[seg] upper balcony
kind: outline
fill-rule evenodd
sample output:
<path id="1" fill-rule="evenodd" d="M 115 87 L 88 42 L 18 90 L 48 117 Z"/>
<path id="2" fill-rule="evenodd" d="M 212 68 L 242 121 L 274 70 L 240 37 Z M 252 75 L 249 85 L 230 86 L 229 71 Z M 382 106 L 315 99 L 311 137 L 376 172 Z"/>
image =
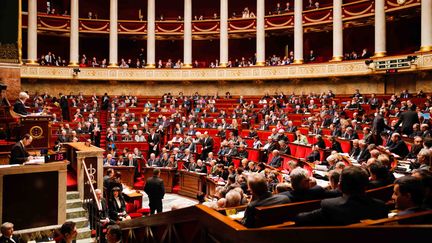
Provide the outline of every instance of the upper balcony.
<path id="1" fill-rule="evenodd" d="M 374 16 L 374 1 L 366 0 L 361 0 L 343 4 L 343 21 L 357 23 L 354 25 L 368 23 L 363 19 Z M 317 9 L 305 10 L 303 13 L 303 24 L 306 31 L 317 31 L 324 30 L 327 28 L 316 28 L 320 25 L 328 24 L 331 27 L 333 12 L 332 6 Z M 70 16 L 66 15 L 50 15 L 39 13 L 38 18 L 38 31 L 61 32 L 70 32 Z M 256 30 L 256 18 L 230 18 L 228 21 L 228 29 L 231 37 L 247 37 L 255 34 Z M 192 25 L 193 35 L 195 39 L 210 38 L 214 38 L 219 35 L 220 27 L 219 19 L 208 19 L 204 20 L 193 20 Z M 289 12 L 275 15 L 267 15 L 265 18 L 265 25 L 266 31 L 290 30 L 294 28 L 294 13 L 290 10 Z M 162 21 L 156 21 L 156 35 L 158 39 L 171 38 L 182 38 L 184 25 L 183 21 L 167 20 Z M 93 19 L 79 18 L 79 29 L 80 33 L 109 34 L 109 19 Z M 118 20 L 118 35 L 147 35 L 147 22 L 136 20 Z M 386 13 L 391 13 L 397 11 L 419 7 L 422 0 L 408 0 L 402 4 L 397 3 L 397 0 L 386 0 Z M 27 28 L 27 14 L 23 12 L 23 28 Z"/>

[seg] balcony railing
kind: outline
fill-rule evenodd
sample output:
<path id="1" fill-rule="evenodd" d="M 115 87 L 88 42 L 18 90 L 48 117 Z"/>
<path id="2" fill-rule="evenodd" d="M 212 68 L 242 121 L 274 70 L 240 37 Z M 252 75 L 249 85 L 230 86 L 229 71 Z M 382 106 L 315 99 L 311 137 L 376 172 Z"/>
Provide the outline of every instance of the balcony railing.
<path id="1" fill-rule="evenodd" d="M 117 68 L 80 68 L 80 72 L 74 74 L 74 67 L 60 67 L 38 66 L 23 65 L 21 68 L 21 78 L 40 79 L 65 79 L 88 80 L 140 81 L 216 81 L 229 80 L 233 81 L 240 80 L 277 80 L 286 79 L 321 78 L 352 76 L 359 76 L 383 73 L 384 71 L 377 71 L 365 64 L 365 60 L 360 60 L 356 61 L 332 62 L 313 64 L 295 65 L 262 67 L 230 68 L 164 69 L 139 69 L 129 68 L 125 69 Z M 407 72 L 427 70 L 432 70 L 432 53 L 417 53 L 418 58 L 413 63 L 410 68 L 398 70 L 398 72 Z M 400 58 L 405 58 L 408 56 L 391 56 L 375 60 L 388 60 Z"/>

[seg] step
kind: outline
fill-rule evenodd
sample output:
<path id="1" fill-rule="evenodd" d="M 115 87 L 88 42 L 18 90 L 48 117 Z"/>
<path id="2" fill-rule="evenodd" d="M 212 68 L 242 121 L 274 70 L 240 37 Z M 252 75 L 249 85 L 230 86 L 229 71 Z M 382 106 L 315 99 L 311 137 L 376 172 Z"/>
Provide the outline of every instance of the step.
<path id="1" fill-rule="evenodd" d="M 76 227 L 79 228 L 88 228 L 89 224 L 89 222 L 87 218 L 85 217 L 78 217 L 80 218 L 75 218 L 69 219 L 67 219 L 76 223 Z"/>
<path id="2" fill-rule="evenodd" d="M 81 208 L 73 208 L 69 209 L 66 209 L 66 217 L 68 220 L 71 219 L 75 218 L 86 217 L 87 213 L 85 209 Z"/>
<path id="3" fill-rule="evenodd" d="M 67 209 L 74 208 L 81 208 L 83 207 L 83 203 L 82 203 L 81 199 L 70 199 L 66 201 L 67 205 Z"/>
<path id="4" fill-rule="evenodd" d="M 78 233 L 77 237 L 75 238 L 78 240 L 80 239 L 91 238 L 91 230 L 87 227 L 85 228 L 79 228 L 77 229 Z M 90 242 L 92 242 L 91 240 Z"/>
<path id="5" fill-rule="evenodd" d="M 72 199 L 79 199 L 79 192 L 77 191 L 68 191 L 67 194 L 67 200 Z"/>

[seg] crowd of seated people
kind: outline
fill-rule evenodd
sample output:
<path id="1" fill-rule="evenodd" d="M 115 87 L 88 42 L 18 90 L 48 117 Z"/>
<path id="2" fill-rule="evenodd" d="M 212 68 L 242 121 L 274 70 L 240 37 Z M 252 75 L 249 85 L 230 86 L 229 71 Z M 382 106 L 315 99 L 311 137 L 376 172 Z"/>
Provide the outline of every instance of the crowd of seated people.
<path id="1" fill-rule="evenodd" d="M 214 207 L 226 207 L 245 204 L 249 200 L 257 200 L 267 202 L 294 202 L 331 197 L 339 198 L 329 202 L 328 208 L 323 204 L 322 210 L 299 218 L 299 224 L 322 224 L 322 216 L 336 204 L 345 203 L 355 206 L 360 195 L 366 190 L 396 183 L 394 175 L 395 161 L 406 160 L 415 178 L 429 178 L 432 155 L 432 142 L 430 130 L 430 111 L 431 97 L 420 91 L 414 95 L 405 90 L 398 94 L 380 98 L 373 94 L 366 96 L 356 90 L 350 98 L 340 101 L 330 89 L 320 94 L 310 93 L 292 94 L 276 93 L 272 95 L 267 93 L 256 103 L 241 96 L 235 99 L 231 109 L 222 106 L 222 99 L 234 100 L 228 91 L 224 97 L 195 94 L 188 96 L 181 94 L 175 96 L 168 93 L 157 99 L 143 101 L 132 95 L 115 96 L 107 102 L 98 102 L 110 112 L 107 124 L 107 139 L 110 143 L 105 163 L 111 165 L 126 165 L 138 167 L 136 160 L 146 160 L 146 166 L 170 167 L 208 174 L 217 180 L 222 179 L 227 185 L 218 189 L 219 195 L 215 201 L 207 203 Z M 367 182 L 362 181 L 361 187 L 351 191 L 338 188 L 339 178 L 344 176 L 344 171 L 354 165 L 363 171 L 350 172 L 362 177 L 366 174 Z M 116 133 L 121 137 L 129 133 L 136 143 L 148 143 L 148 153 L 145 157 L 140 149 L 116 151 L 115 144 L 120 142 Z M 247 188 L 249 177 L 256 172 L 262 174 L 269 192 L 280 194 L 276 199 L 259 189 L 251 198 Z M 311 147 L 310 154 L 305 154 L 304 160 L 292 157 L 289 145 L 300 144 Z M 249 160 L 248 152 L 251 145 L 246 143 L 245 139 L 253 139 L 253 147 L 263 152 L 264 157 L 258 161 Z M 351 151 L 346 154 L 341 154 L 341 141 L 352 141 Z M 84 109 L 83 102 L 79 95 L 67 97 L 80 109 Z M 301 114 L 305 119 L 298 125 L 294 125 L 294 121 L 290 119 L 292 114 Z M 284 155 L 290 158 L 289 168 L 281 168 Z M 258 133 L 268 132 L 267 142 L 261 142 Z M 138 106 L 147 112 L 135 115 L 131 110 Z M 316 182 L 323 179 L 330 181 L 326 189 Z M 332 224 L 354 223 L 334 218 Z M 198 129 L 217 130 L 216 136 Z M 323 168 L 327 175 L 315 173 L 319 168 Z M 166 137 L 167 131 L 172 127 L 172 137 Z M 329 150 L 329 155 L 322 156 L 321 150 Z M 249 134 L 241 135 L 242 129 L 249 129 Z M 409 148 L 406 143 L 410 138 L 414 143 Z M 60 132 L 59 141 L 68 133 Z M 98 120 L 90 114 L 85 119 Z M 401 114 L 394 115 L 396 106 Z M 310 170 L 310 164 L 315 164 L 315 170 Z M 246 225 L 253 227 L 254 223 L 249 223 L 245 220 Z M 69 130 L 65 123 L 62 130 Z M 368 199 L 371 205 L 379 205 Z M 346 198 L 355 198 L 353 203 Z M 382 217 L 381 211 L 375 217 Z M 323 134 L 328 129 L 330 135 Z M 158 115 L 148 116 L 150 112 Z M 239 158 L 240 164 L 234 164 Z M 354 180 L 365 180 L 360 177 Z M 179 161 L 184 164 L 179 167 Z"/>

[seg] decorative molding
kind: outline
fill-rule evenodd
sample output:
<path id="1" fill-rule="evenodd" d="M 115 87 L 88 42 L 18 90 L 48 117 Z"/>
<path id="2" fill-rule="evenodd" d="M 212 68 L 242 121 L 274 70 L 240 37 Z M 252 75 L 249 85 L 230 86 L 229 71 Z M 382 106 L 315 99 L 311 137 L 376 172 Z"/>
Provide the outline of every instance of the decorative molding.
<path id="1" fill-rule="evenodd" d="M 33 66 L 23 65 L 21 68 L 21 77 L 31 79 L 61 79 L 65 80 L 72 79 L 76 80 L 127 81 L 219 81 L 224 80 L 229 81 L 252 80 L 273 80 L 288 79 L 321 78 L 351 76 L 359 76 L 384 73 L 375 71 L 366 66 L 363 59 L 354 61 L 332 62 L 313 64 L 261 67 L 237 68 L 216 68 L 212 69 L 208 68 L 196 69 L 155 69 L 151 68 L 141 69 L 131 69 L 111 68 L 107 69 L 99 68 L 81 68 L 81 72 L 77 76 L 73 76 L 73 67 L 61 67 Z M 417 53 L 418 58 L 415 64 L 409 69 L 397 70 L 400 72 L 409 72 L 425 70 L 432 70 L 432 53 Z M 374 60 L 388 60 L 407 57 L 405 56 L 393 56 L 376 59 Z"/>

